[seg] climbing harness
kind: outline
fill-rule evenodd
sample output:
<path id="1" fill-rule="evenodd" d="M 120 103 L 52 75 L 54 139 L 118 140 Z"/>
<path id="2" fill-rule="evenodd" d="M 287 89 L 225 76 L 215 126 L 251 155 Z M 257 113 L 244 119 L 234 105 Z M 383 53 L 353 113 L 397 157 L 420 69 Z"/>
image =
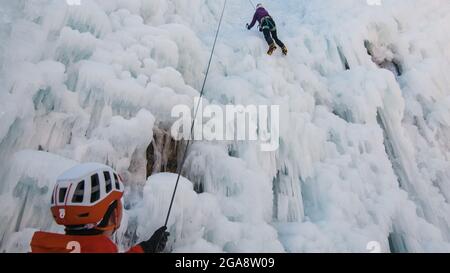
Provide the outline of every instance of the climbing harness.
<path id="1" fill-rule="evenodd" d="M 270 31 L 275 31 L 276 29 L 276 25 L 272 18 L 269 16 L 265 16 L 261 21 L 261 28 L 260 26 L 261 31 L 268 29 Z"/>
<path id="2" fill-rule="evenodd" d="M 223 8 L 216 33 L 207 68 L 200 94 L 200 98 L 197 104 L 195 111 L 194 118 L 191 125 L 190 136 L 187 141 L 182 160 L 180 167 L 178 171 L 178 174 L 174 190 L 172 196 L 169 208 L 165 222 L 165 226 L 167 226 L 168 222 L 171 212 L 178 186 L 181 175 L 182 170 L 186 160 L 188 149 L 191 143 L 191 138 L 193 134 L 196 119 L 201 101 L 201 99 L 204 95 L 205 87 L 211 65 L 213 56 L 215 51 L 216 44 L 219 34 L 222 22 L 226 7 L 227 1 L 228 0 L 224 0 Z"/>

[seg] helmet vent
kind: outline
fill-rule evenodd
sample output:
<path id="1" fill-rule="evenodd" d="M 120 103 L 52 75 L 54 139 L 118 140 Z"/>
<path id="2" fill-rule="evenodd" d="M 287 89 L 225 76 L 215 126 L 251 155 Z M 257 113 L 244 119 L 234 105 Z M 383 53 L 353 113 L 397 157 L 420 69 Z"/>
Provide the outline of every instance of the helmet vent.
<path id="1" fill-rule="evenodd" d="M 64 203 L 66 194 L 67 192 L 67 188 L 60 188 L 58 198 L 58 202 L 60 203 Z"/>
<path id="2" fill-rule="evenodd" d="M 105 183 L 106 187 L 106 193 L 109 193 L 112 189 L 112 185 L 111 176 L 109 172 L 104 172 Z"/>
<path id="3" fill-rule="evenodd" d="M 78 215 L 80 218 L 84 218 L 89 216 L 89 213 L 86 213 Z"/>
<path id="4" fill-rule="evenodd" d="M 115 185 L 116 189 L 119 190 L 120 190 L 119 178 L 118 177 L 116 173 L 114 173 Z"/>
<path id="5" fill-rule="evenodd" d="M 93 203 L 99 200 L 100 198 L 100 193 L 99 178 L 98 174 L 95 174 L 91 176 L 91 195 L 90 202 Z"/>
<path id="6" fill-rule="evenodd" d="M 79 182 L 77 186 L 72 199 L 72 203 L 82 203 L 84 198 L 85 181 L 84 180 L 80 182 Z"/>

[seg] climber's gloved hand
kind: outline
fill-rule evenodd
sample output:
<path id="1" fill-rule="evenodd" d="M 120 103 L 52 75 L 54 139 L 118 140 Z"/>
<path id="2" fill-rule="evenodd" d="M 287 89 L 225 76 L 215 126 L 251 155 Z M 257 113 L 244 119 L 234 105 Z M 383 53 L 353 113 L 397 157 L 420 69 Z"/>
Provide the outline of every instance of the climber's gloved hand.
<path id="1" fill-rule="evenodd" d="M 165 248 L 166 244 L 168 240 L 168 235 L 169 237 L 170 233 L 166 231 L 168 227 L 164 226 L 155 231 L 155 232 L 152 236 L 148 241 L 141 242 L 139 245 L 141 246 L 145 253 L 158 253 L 162 252 Z"/>
<path id="2" fill-rule="evenodd" d="M 250 30 L 250 26 L 247 22 L 246 27 L 249 31 Z"/>

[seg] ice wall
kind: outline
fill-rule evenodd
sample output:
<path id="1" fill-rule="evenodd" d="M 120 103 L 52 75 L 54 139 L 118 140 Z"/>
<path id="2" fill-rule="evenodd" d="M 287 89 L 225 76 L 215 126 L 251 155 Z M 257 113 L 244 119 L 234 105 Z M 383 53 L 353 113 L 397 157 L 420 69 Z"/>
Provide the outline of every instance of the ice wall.
<path id="1" fill-rule="evenodd" d="M 127 207 L 133 206 L 147 178 L 147 150 L 153 138 L 153 128 L 168 129 L 171 123 L 170 112 L 173 106 L 179 104 L 192 105 L 192 99 L 198 92 L 185 82 L 190 81 L 193 86 L 196 80 L 191 74 L 200 74 L 203 65 L 202 44 L 192 31 L 185 26 L 176 23 L 178 16 L 173 16 L 171 25 L 162 14 L 174 14 L 173 6 L 159 9 L 160 15 L 148 16 L 153 7 L 138 1 L 83 1 L 82 6 L 69 6 L 63 1 L 2 1 L 1 15 L 2 27 L 0 34 L 2 48 L 0 138 L 0 174 L 7 180 L 2 182 L 2 197 L 13 194 L 5 185 L 21 184 L 21 176 L 44 181 L 22 166 L 20 160 L 12 160 L 16 153 L 26 149 L 46 152 L 79 162 L 93 161 L 106 163 L 117 169 L 127 182 L 129 198 L 125 198 Z M 47 222 L 44 226 L 33 219 L 24 218 L 20 226 L 47 229 L 51 220 L 47 204 L 38 215 Z M 26 211 L 32 204 L 25 193 L 1 200 L 9 206 L 18 203 Z M 49 165 L 47 169 L 53 179 L 68 166 L 54 165 L 54 160 L 48 159 L 42 160 L 30 154 L 30 161 L 38 160 Z M 1 221 L 2 247 L 13 231 L 18 231 L 13 221 Z M 16 211 L 2 211 L 2 219 L 17 217 Z M 153 25 L 143 22 L 146 17 L 155 19 Z M 48 203 L 46 195 L 42 195 L 42 204 Z M 12 175 L 20 169 L 24 174 Z M 156 20 L 158 16 L 164 20 Z"/>
<path id="2" fill-rule="evenodd" d="M 256 142 L 196 142 L 191 148 L 183 173 L 189 180 L 183 179 L 170 222 L 169 251 L 256 252 L 274 251 L 303 252 L 367 252 L 368 242 L 378 241 L 383 252 L 403 252 L 450 251 L 450 184 L 450 94 L 448 77 L 450 56 L 450 5 L 448 1 L 400 0 L 381 0 L 382 6 L 371 6 L 362 0 L 305 0 L 263 1 L 277 22 L 280 38 L 289 46 L 290 54 L 285 58 L 278 52 L 272 57 L 265 56 L 266 45 L 260 33 L 244 29 L 253 12 L 247 0 L 229 0 L 206 90 L 208 103 L 281 105 L 280 149 L 273 153 L 261 152 Z M 127 185 L 125 222 L 116 238 L 122 249 L 149 236 L 163 222 L 175 176 L 162 173 L 148 178 L 148 149 L 163 151 L 159 138 L 173 123 L 170 113 L 173 106 L 179 104 L 191 106 L 200 86 L 222 3 L 215 0 L 132 0 L 82 0 L 82 6 L 67 6 L 62 0 L 29 0 L 3 3 L 0 13 L 2 49 L 0 83 L 0 175 L 7 178 L 0 183 L 0 201 L 13 209 L 0 212 L 1 249 L 5 251 L 24 251 L 31 229 L 61 230 L 51 222 L 46 193 L 56 175 L 75 162 L 96 161 L 111 165 L 123 175 Z"/>

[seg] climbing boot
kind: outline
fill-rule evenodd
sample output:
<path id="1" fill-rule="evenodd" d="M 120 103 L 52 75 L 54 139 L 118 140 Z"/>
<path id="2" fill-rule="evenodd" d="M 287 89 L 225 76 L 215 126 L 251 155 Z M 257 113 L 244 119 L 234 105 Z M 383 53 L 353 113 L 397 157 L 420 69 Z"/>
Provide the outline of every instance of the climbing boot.
<path id="1" fill-rule="evenodd" d="M 282 53 L 285 55 L 287 55 L 288 51 L 287 47 L 285 45 L 282 49 Z"/>
<path id="2" fill-rule="evenodd" d="M 269 56 L 273 54 L 273 53 L 277 48 L 274 43 L 272 44 L 271 44 L 267 53 Z"/>

